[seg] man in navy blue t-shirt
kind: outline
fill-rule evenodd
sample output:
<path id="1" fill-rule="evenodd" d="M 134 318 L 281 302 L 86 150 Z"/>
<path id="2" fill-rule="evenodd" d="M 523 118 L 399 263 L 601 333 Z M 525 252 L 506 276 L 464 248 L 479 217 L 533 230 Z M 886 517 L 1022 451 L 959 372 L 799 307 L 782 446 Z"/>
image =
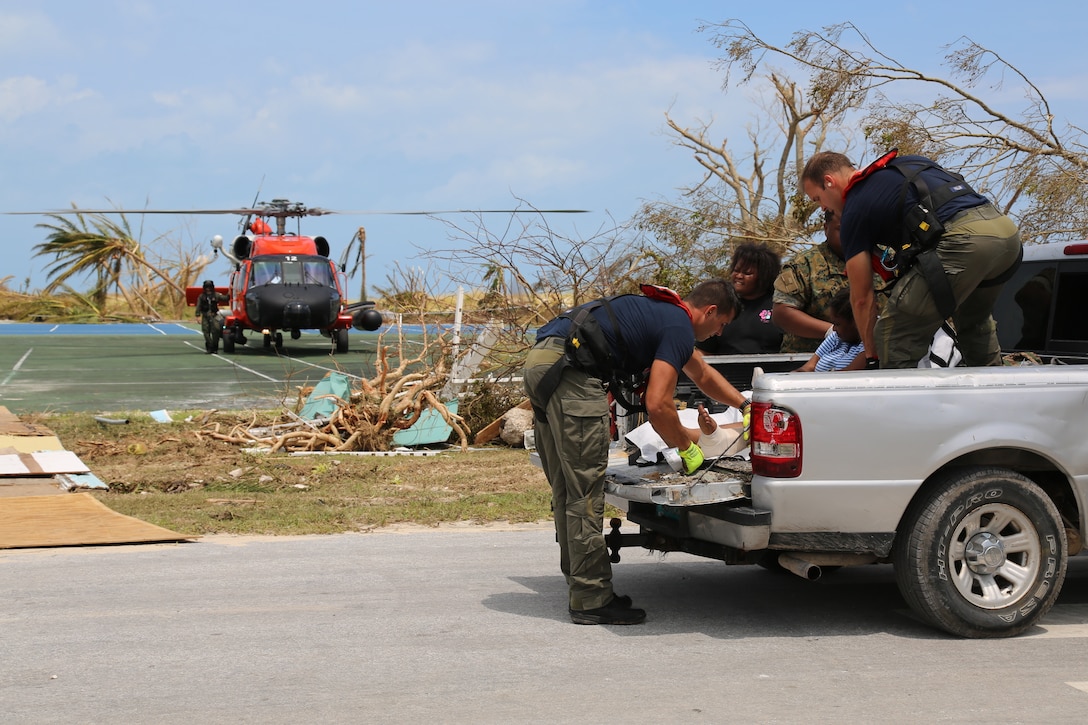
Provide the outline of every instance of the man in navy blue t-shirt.
<path id="1" fill-rule="evenodd" d="M 912 368 L 926 355 L 934 335 L 948 317 L 952 318 L 965 364 L 975 366 L 1002 364 L 992 311 L 1003 284 L 1017 266 L 1022 251 L 1017 226 L 963 180 L 920 156 L 897 157 L 893 151 L 859 172 L 843 153 L 819 152 L 809 159 L 802 174 L 803 192 L 825 210 L 841 216 L 841 237 L 854 314 L 863 342 L 868 367 Z M 909 268 L 901 268 L 878 320 L 872 282 L 873 260 L 879 245 L 897 249 L 910 239 L 916 240 L 912 251 L 923 250 Z M 918 188 L 929 188 L 934 208 L 923 224 L 906 222 L 925 200 Z M 931 246 L 921 241 L 908 230 L 940 230 Z M 917 171 L 916 183 L 910 183 L 905 171 Z"/>
<path id="2" fill-rule="evenodd" d="M 579 624 L 636 624 L 644 621 L 645 611 L 633 608 L 629 597 L 614 595 L 610 560 L 603 535 L 604 479 L 610 443 L 610 418 L 606 384 L 615 370 L 591 370 L 572 365 L 564 350 L 573 321 L 565 314 L 542 326 L 524 367 L 524 386 L 536 412 L 534 425 L 537 450 L 552 491 L 552 508 L 561 555 L 561 568 L 569 587 L 569 611 L 572 621 Z M 694 343 L 718 334 L 734 317 L 740 305 L 732 284 L 723 279 L 700 283 L 682 300 L 669 289 L 645 289 L 651 296 L 627 295 L 611 299 L 606 306 L 595 307 L 591 313 L 600 327 L 616 368 L 623 372 L 649 371 L 643 398 L 651 424 L 667 445 L 677 447 L 688 473 L 696 471 L 703 460 L 700 449 L 680 421 L 674 401 L 674 392 L 681 370 L 711 399 L 746 410 L 749 404 L 737 390 L 706 362 Z"/>

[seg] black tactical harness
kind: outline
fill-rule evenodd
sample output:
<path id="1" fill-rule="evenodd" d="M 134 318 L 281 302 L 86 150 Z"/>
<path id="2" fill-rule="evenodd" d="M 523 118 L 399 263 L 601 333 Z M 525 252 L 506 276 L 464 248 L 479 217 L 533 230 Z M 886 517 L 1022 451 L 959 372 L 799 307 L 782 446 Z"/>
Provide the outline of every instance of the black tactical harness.
<path id="1" fill-rule="evenodd" d="M 901 238 L 897 244 L 891 245 L 895 263 L 894 270 L 896 279 L 901 277 L 917 263 L 921 276 L 925 279 L 941 317 L 945 319 L 950 318 L 956 308 L 955 297 L 946 272 L 936 252 L 937 245 L 945 231 L 945 226 L 939 219 L 936 212 L 955 198 L 969 194 L 977 194 L 961 175 L 943 168 L 925 158 L 898 158 L 894 149 L 865 170 L 860 176 L 859 180 L 882 168 L 891 168 L 902 174 L 905 180 L 900 190 L 899 205 L 901 212 Z M 984 281 L 978 286 L 987 287 L 1004 283 L 1016 272 L 1023 255 L 1022 248 L 1020 255 L 1011 267 L 996 277 Z M 921 175 L 926 169 L 938 169 L 952 178 L 931 189 Z M 917 200 L 914 204 L 907 204 L 907 189 L 913 187 Z"/>
<path id="2" fill-rule="evenodd" d="M 539 419 L 546 421 L 545 407 L 557 388 L 565 369 L 572 367 L 603 381 L 607 390 L 630 413 L 646 412 L 646 407 L 640 400 L 650 373 L 648 369 L 630 369 L 631 357 L 619 324 L 610 303 L 620 297 L 637 295 L 618 295 L 593 301 L 568 310 L 558 317 L 571 319 L 571 328 L 565 340 L 564 353 L 541 379 L 538 388 L 539 397 L 543 400 L 541 409 L 534 405 L 534 412 Z M 640 290 L 646 298 L 670 303 L 681 308 L 691 317 L 691 312 L 678 293 L 666 287 L 650 284 L 640 284 Z M 614 356 L 608 340 L 592 312 L 601 307 L 608 313 L 620 355 Z"/>
<path id="3" fill-rule="evenodd" d="M 625 368 L 625 363 L 631 359 L 619 323 L 609 303 L 619 297 L 632 295 L 620 295 L 599 299 L 568 310 L 558 317 L 572 320 L 570 330 L 565 339 L 564 353 L 543 376 L 538 386 L 538 396 L 541 401 L 541 407 L 533 406 L 534 413 L 541 420 L 547 420 L 545 408 L 558 387 L 564 371 L 568 368 L 573 368 L 594 377 L 601 379 L 619 403 L 631 413 L 644 412 L 646 407 L 638 402 L 631 402 L 629 396 L 637 401 L 640 388 L 646 383 L 646 371 L 631 372 Z M 602 306 L 608 315 L 620 353 L 619 359 L 613 355 L 603 330 L 593 312 Z"/>

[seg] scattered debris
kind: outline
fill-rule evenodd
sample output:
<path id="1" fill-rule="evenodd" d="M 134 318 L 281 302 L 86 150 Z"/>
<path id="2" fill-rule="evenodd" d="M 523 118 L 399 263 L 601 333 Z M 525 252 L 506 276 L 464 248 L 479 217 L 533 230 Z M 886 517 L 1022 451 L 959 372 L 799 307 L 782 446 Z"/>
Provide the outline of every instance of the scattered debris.
<path id="1" fill-rule="evenodd" d="M 101 424 L 110 425 L 122 425 L 130 423 L 128 418 L 121 419 L 109 418 L 102 416 L 95 416 L 94 420 Z"/>
<path id="2" fill-rule="evenodd" d="M 479 431 L 475 437 L 473 442 L 477 445 L 482 445 L 492 441 L 501 434 L 506 413 Z M 514 408 L 522 410 L 531 410 L 531 403 L 527 398 Z"/>
<path id="3" fill-rule="evenodd" d="M 98 490 L 109 490 L 109 486 L 96 477 L 93 473 L 62 473 L 55 476 L 61 490 L 66 491 L 71 491 L 91 489 Z"/>
<path id="4" fill-rule="evenodd" d="M 504 442 L 513 447 L 524 447 L 526 432 L 532 429 L 534 424 L 534 413 L 530 410 L 516 407 L 507 411 L 502 417 L 500 437 Z"/>
<path id="5" fill-rule="evenodd" d="M 404 356 L 405 341 L 401 335 L 397 356 L 398 366 L 392 367 L 388 346 L 378 345 L 377 374 L 371 379 L 352 379 L 341 373 L 331 373 L 309 392 L 301 414 L 287 413 L 291 421 L 258 427 L 255 417 L 248 425 L 238 425 L 225 431 L 218 422 L 207 422 L 195 435 L 242 446 L 246 450 L 258 449 L 268 452 L 329 452 L 386 451 L 397 432 L 412 429 L 426 414 L 428 424 L 448 428 L 442 438 L 443 442 L 456 433 L 462 450 L 468 450 L 468 432 L 455 403 L 443 403 L 436 393 L 449 378 L 445 361 L 448 346 L 442 338 L 428 342 L 426 332 L 421 351 L 416 357 L 409 359 Z M 306 391 L 300 389 L 300 403 Z"/>

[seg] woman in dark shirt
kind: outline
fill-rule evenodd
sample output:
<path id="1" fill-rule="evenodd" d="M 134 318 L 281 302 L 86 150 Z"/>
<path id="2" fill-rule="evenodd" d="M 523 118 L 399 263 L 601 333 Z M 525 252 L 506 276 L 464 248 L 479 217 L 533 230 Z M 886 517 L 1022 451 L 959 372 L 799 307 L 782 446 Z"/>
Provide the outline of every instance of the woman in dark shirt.
<path id="1" fill-rule="evenodd" d="M 725 327 L 720 335 L 697 344 L 698 348 L 707 354 L 743 354 L 776 353 L 780 351 L 783 332 L 771 323 L 771 310 L 773 306 L 773 286 L 781 266 L 780 257 L 765 244 L 741 243 L 734 251 L 730 268 L 730 276 L 735 289 L 743 304 L 742 309 L 733 321 Z"/>

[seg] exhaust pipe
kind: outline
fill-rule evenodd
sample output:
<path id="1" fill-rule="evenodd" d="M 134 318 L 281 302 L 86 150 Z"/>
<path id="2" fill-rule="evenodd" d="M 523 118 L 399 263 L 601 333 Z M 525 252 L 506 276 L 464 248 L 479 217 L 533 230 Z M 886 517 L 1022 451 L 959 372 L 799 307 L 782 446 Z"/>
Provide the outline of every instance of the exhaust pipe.
<path id="1" fill-rule="evenodd" d="M 787 553 L 779 554 L 778 561 L 783 568 L 800 577 L 810 581 L 816 581 L 822 576 L 822 569 L 817 565 Z"/>

